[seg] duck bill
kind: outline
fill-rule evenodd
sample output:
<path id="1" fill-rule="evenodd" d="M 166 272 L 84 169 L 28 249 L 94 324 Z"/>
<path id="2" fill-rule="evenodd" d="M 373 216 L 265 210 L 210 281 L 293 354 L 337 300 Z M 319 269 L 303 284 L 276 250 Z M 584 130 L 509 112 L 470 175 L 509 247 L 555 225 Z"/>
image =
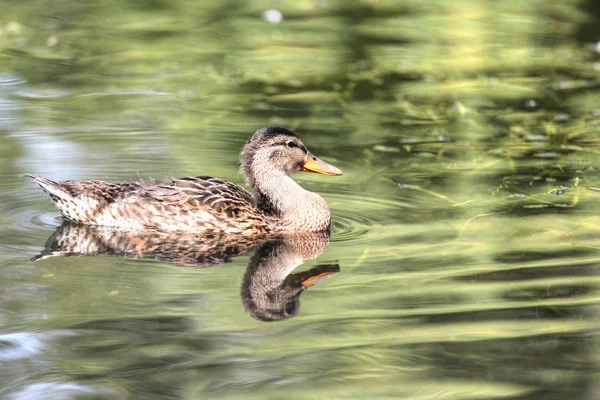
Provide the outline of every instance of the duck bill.
<path id="1" fill-rule="evenodd" d="M 323 280 L 339 273 L 340 271 L 339 265 L 335 264 L 329 265 L 321 265 L 314 268 L 310 270 L 295 274 L 304 288 L 307 288 L 316 284 Z"/>
<path id="2" fill-rule="evenodd" d="M 307 158 L 305 162 L 301 167 L 301 171 L 307 172 L 320 173 L 318 174 L 337 176 L 342 175 L 342 171 L 336 167 L 323 161 L 315 156 L 309 152 Z"/>

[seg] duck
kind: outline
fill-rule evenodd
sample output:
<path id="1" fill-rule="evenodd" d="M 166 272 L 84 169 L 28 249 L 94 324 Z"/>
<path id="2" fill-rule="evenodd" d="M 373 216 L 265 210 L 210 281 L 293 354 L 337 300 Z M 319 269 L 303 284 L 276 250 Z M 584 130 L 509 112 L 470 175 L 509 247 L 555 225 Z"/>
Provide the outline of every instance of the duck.
<path id="1" fill-rule="evenodd" d="M 95 180 L 85 181 L 66 180 L 55 181 L 33 174 L 25 175 L 37 183 L 49 197 L 52 203 L 67 221 L 79 224 L 106 226 L 132 231 L 149 230 L 164 232 L 181 232 L 211 235 L 229 234 L 252 235 L 292 232 L 322 232 L 331 230 L 331 213 L 324 199 L 317 194 L 304 189 L 290 177 L 293 173 L 302 171 L 332 176 L 343 175 L 341 170 L 313 155 L 295 133 L 282 127 L 268 126 L 257 130 L 244 146 L 240 155 L 241 171 L 251 192 L 232 182 L 209 176 L 199 176 L 174 179 L 113 183 Z"/>

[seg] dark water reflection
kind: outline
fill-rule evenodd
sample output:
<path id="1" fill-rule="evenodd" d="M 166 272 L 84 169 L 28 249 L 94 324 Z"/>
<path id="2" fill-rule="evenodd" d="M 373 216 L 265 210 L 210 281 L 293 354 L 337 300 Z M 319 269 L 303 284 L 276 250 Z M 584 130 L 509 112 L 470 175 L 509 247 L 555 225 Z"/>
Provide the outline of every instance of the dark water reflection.
<path id="1" fill-rule="evenodd" d="M 232 257 L 240 256 L 254 249 L 255 254 L 251 257 L 241 284 L 241 299 L 245 309 L 253 318 L 263 321 L 271 321 L 287 319 L 293 317 L 298 313 L 300 305 L 300 296 L 305 289 L 339 272 L 339 265 L 335 264 L 318 265 L 307 271 L 291 274 L 293 270 L 305 260 L 316 258 L 329 247 L 329 233 L 287 235 L 280 237 L 268 238 L 238 236 L 215 236 L 209 237 L 198 235 L 159 233 L 161 232 L 133 232 L 121 231 L 108 227 L 79 225 L 65 222 L 49 238 L 42 253 L 31 259 L 35 261 L 60 256 L 133 256 L 141 258 L 146 257 L 169 262 L 181 267 L 214 267 L 230 261 Z"/>

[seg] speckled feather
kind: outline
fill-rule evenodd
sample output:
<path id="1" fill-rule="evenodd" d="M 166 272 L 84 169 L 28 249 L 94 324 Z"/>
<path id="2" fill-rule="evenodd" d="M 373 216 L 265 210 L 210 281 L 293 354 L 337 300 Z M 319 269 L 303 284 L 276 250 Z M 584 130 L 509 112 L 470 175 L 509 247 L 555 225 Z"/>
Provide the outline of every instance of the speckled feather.
<path id="1" fill-rule="evenodd" d="M 149 181 L 117 184 L 98 181 L 68 181 L 56 182 L 37 176 L 29 176 L 40 185 L 49 196 L 52 202 L 67 220 L 80 223 L 119 227 L 132 230 L 151 229 L 168 232 L 173 231 L 180 231 L 210 233 L 231 233 L 242 232 L 256 234 L 267 233 L 271 230 L 263 214 L 254 206 L 254 200 L 250 193 L 236 184 L 219 179 L 205 176 L 191 177 L 162 181 Z"/>

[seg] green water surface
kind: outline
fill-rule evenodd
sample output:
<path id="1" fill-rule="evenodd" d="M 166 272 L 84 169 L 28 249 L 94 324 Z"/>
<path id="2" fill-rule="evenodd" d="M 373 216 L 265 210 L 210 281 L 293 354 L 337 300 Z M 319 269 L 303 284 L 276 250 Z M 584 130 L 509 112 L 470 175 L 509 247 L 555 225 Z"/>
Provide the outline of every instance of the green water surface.
<path id="1" fill-rule="evenodd" d="M 0 14 L 0 398 L 15 399 L 444 399 L 600 399 L 599 292 L 600 288 L 600 10 L 595 1 L 545 0 L 513 1 L 330 1 L 56 0 L 1 1 Z M 328 249 L 294 269 L 293 274 L 326 265 L 339 267 L 339 271 L 304 291 L 289 318 L 267 323 L 254 318 L 245 310 L 241 288 L 252 265 L 252 250 L 219 266 L 184 266 L 170 259 L 119 254 L 77 257 L 48 257 L 33 261 L 61 223 L 60 215 L 25 173 L 36 173 L 52 179 L 96 179 L 115 181 L 211 174 L 243 185 L 238 162 L 241 147 L 257 128 L 275 124 L 295 131 L 314 154 L 344 170 L 343 177 L 296 174 L 298 183 L 325 198 L 332 212 L 334 225 Z"/>

